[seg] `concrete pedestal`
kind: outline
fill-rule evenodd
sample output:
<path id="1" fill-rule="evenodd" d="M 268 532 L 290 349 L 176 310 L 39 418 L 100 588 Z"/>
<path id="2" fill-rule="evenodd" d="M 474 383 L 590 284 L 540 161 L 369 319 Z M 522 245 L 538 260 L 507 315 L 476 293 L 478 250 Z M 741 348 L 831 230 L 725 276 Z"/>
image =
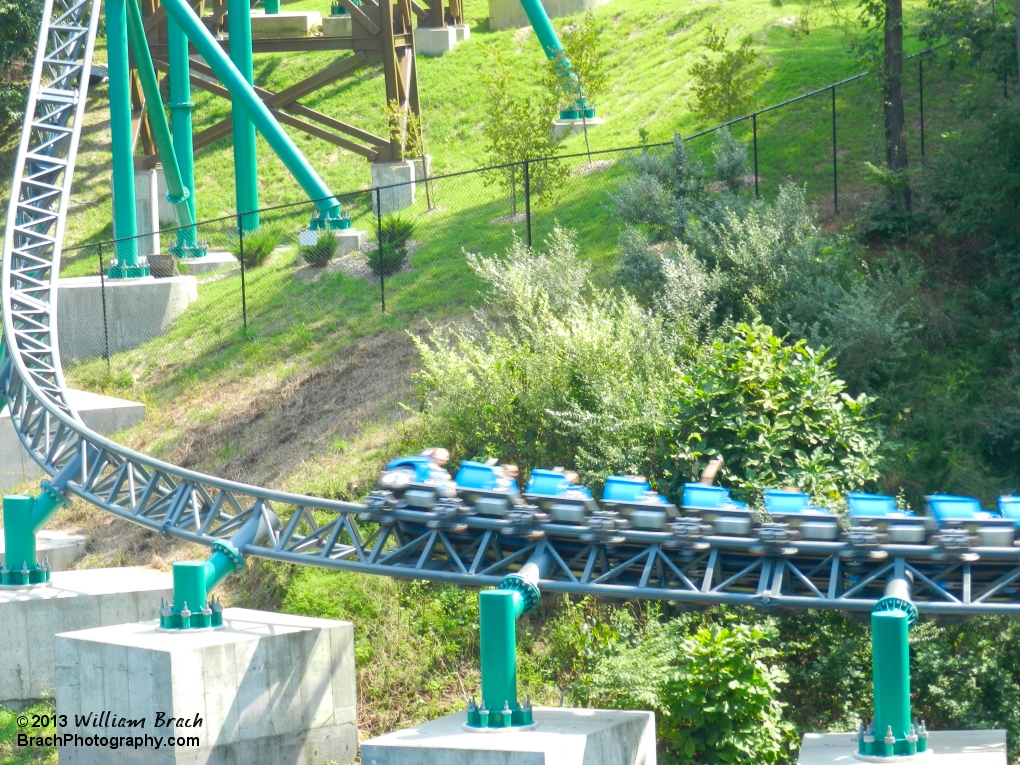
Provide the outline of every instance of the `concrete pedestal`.
<path id="1" fill-rule="evenodd" d="M 931 731 L 929 738 L 929 753 L 903 762 L 913 762 L 924 765 L 1007 765 L 1005 730 L 986 730 L 982 731 Z M 857 750 L 857 733 L 809 733 L 803 737 L 798 765 L 851 765 L 863 763 L 853 755 Z M 902 758 L 889 757 L 883 759 L 891 762 Z"/>
<path id="2" fill-rule="evenodd" d="M 603 124 L 606 120 L 596 117 L 585 119 L 554 119 L 552 123 L 553 127 L 553 136 L 559 137 L 569 133 L 583 134 L 586 125 L 589 131 Z"/>
<path id="3" fill-rule="evenodd" d="M 44 530 L 37 533 L 36 538 L 36 546 L 37 556 L 39 561 L 47 560 L 52 571 L 65 571 L 76 561 L 84 555 L 87 540 L 85 536 L 57 531 L 48 531 Z M 7 565 L 6 554 L 6 547 L 3 529 L 0 529 L 0 564 Z"/>
<path id="4" fill-rule="evenodd" d="M 59 732 L 88 736 L 147 736 L 160 738 L 163 746 L 123 747 L 113 751 L 100 747 L 62 746 L 57 749 L 61 765 L 147 765 L 189 763 L 353 763 L 357 752 L 356 694 L 352 624 L 241 609 L 225 609 L 223 630 L 172 634 L 158 631 L 155 622 L 124 624 L 61 634 L 56 639 L 57 672 L 56 709 L 70 723 Z M 112 713 L 90 725 L 74 724 L 75 716 L 104 711 Z M 168 736 L 197 737 L 197 743 L 168 745 Z M 117 727 L 118 718 L 142 721 L 135 727 Z M 157 724 L 168 717 L 179 721 L 167 727 Z"/>
<path id="5" fill-rule="evenodd" d="M 299 232 L 299 245 L 303 247 L 312 246 L 318 243 L 320 237 L 331 235 L 340 240 L 336 255 L 342 255 L 354 252 L 360 252 L 366 241 L 366 232 L 355 229 L 313 230 L 309 229 Z"/>
<path id="6" fill-rule="evenodd" d="M 373 212 L 378 214 L 380 206 L 383 216 L 392 213 L 413 205 L 415 200 L 415 165 L 413 159 L 399 162 L 377 162 L 371 164 L 372 186 L 380 188 L 378 200 L 374 191 L 372 195 L 373 203 Z"/>
<path id="7" fill-rule="evenodd" d="M 470 38 L 470 26 L 467 24 L 458 24 L 456 25 L 452 25 L 455 31 L 456 38 L 456 42 L 462 42 Z"/>
<path id="8" fill-rule="evenodd" d="M 69 389 L 67 393 L 67 400 L 79 413 L 87 426 L 103 435 L 110 435 L 133 426 L 145 418 L 145 406 L 140 403 L 87 392 Z M 6 490 L 30 480 L 42 477 L 44 473 L 24 449 L 11 421 L 9 410 L 5 405 L 0 412 L 0 489 Z"/>
<path id="9" fill-rule="evenodd" d="M 199 258 L 190 258 L 179 260 L 179 266 L 186 269 L 188 275 L 199 276 L 240 267 L 237 258 L 229 252 L 210 251 L 206 256 Z"/>
<path id="10" fill-rule="evenodd" d="M 172 599 L 172 575 L 154 569 L 135 567 L 53 572 L 49 586 L 18 589 L 0 588 L 0 682 L 0 705 L 19 707 L 53 694 L 57 685 L 54 654 L 54 637 L 57 633 L 145 619 L 157 613 L 161 598 Z"/>
<path id="11" fill-rule="evenodd" d="M 534 718 L 538 725 L 535 730 L 492 733 L 477 733 L 463 730 L 467 715 L 462 712 L 363 742 L 361 749 L 362 765 L 506 765 L 656 765 L 654 713 L 649 712 L 551 708 L 534 708 Z"/>
<path id="12" fill-rule="evenodd" d="M 108 341 L 110 354 L 136 347 L 158 335 L 197 298 L 197 282 L 194 276 L 188 275 L 161 279 L 105 279 L 106 332 L 104 336 L 103 307 L 103 286 L 99 276 L 81 277 L 59 280 L 57 306 L 59 347 L 63 360 L 94 358 L 104 355 Z"/>
<path id="13" fill-rule="evenodd" d="M 322 32 L 324 37 L 352 37 L 352 20 L 348 13 L 343 15 L 330 15 L 323 18 L 322 23 Z"/>
<path id="14" fill-rule="evenodd" d="M 251 23 L 252 39 L 275 39 L 308 37 L 314 27 L 322 25 L 322 17 L 319 11 L 282 11 L 277 14 L 268 15 L 259 11 L 251 11 Z"/>
<path id="15" fill-rule="evenodd" d="M 508 29 L 515 29 L 530 26 L 530 22 L 521 5 L 519 0 L 488 0 L 489 14 L 489 28 L 493 31 Z M 584 13 L 609 2 L 609 0 L 543 0 L 543 4 L 549 17 L 556 18 Z"/>
<path id="16" fill-rule="evenodd" d="M 434 28 L 420 27 L 414 29 L 415 52 L 419 55 L 432 56 L 440 56 L 453 49 L 457 42 L 457 32 L 452 26 Z"/>

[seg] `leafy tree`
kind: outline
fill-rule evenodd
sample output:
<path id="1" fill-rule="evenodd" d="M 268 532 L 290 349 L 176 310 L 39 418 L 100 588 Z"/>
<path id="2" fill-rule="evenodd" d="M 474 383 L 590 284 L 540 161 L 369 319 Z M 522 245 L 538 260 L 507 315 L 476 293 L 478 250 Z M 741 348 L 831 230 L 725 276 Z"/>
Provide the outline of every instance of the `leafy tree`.
<path id="1" fill-rule="evenodd" d="M 419 116 L 410 110 L 402 109 L 398 101 L 394 99 L 389 101 L 384 110 L 390 140 L 399 147 L 400 151 L 398 159 L 403 160 L 414 158 L 420 158 L 424 156 L 424 150 L 421 121 Z"/>
<path id="2" fill-rule="evenodd" d="M 948 53 L 953 56 L 966 56 L 970 62 L 992 71 L 1003 80 L 1013 77 L 1017 77 L 1017 88 L 1020 89 L 1020 77 L 1018 71 L 1017 45 L 1020 40 L 1020 3 L 1014 3 L 1012 8 L 1006 3 L 993 2 L 989 0 L 929 0 L 922 11 L 918 34 L 921 40 L 932 46 L 945 42 L 949 42 Z"/>
<path id="3" fill-rule="evenodd" d="M 580 24 L 563 29 L 559 34 L 563 50 L 555 59 L 547 60 L 544 81 L 545 86 L 553 93 L 561 109 L 573 106 L 579 89 L 590 106 L 595 106 L 607 87 L 606 56 L 605 51 L 600 45 L 599 31 L 593 14 L 589 11 Z M 567 60 L 570 70 L 576 78 L 576 82 L 565 76 Z"/>
<path id="4" fill-rule="evenodd" d="M 502 186 L 510 194 L 511 214 L 517 215 L 519 197 L 524 191 L 524 161 L 539 158 L 549 158 L 541 162 L 532 163 L 529 168 L 530 195 L 535 199 L 551 194 L 562 185 L 567 176 L 567 169 L 554 159 L 561 150 L 561 143 L 551 134 L 549 116 L 556 107 L 551 93 L 544 92 L 537 98 L 534 93 L 523 92 L 515 87 L 520 78 L 519 72 L 512 69 L 501 51 L 491 46 L 486 51 L 488 65 L 482 76 L 486 103 L 483 125 L 488 157 L 492 165 L 507 165 L 485 174 L 486 182 Z"/>
<path id="5" fill-rule="evenodd" d="M 880 435 L 867 411 L 874 400 L 863 394 L 853 399 L 845 393 L 845 384 L 833 374 L 834 363 L 800 341 L 788 346 L 765 325 L 756 323 L 736 325 L 730 338 L 715 341 L 702 359 L 682 376 L 679 395 L 661 430 L 659 474 L 669 493 L 678 500 L 684 482 L 694 480 L 710 458 L 722 456 L 728 466 L 723 481 L 745 498 L 756 501 L 764 488 L 787 485 L 797 486 L 824 503 L 878 478 L 877 465 L 882 461 Z"/>
<path id="6" fill-rule="evenodd" d="M 694 88 L 696 99 L 695 110 L 699 115 L 713 119 L 730 119 L 735 115 L 743 115 L 753 110 L 755 90 L 764 78 L 765 68 L 759 63 L 760 53 L 754 46 L 754 39 L 749 35 L 742 38 L 737 48 L 727 50 L 728 31 L 719 31 L 712 25 L 706 31 L 705 47 L 713 55 L 703 54 L 702 61 L 692 66 L 691 71 L 695 81 Z"/>
<path id="7" fill-rule="evenodd" d="M 24 108 L 25 90 L 33 52 L 37 41 L 42 5 L 41 0 L 26 0 L 22 1 L 0 0 L 0 127 L 20 119 Z"/>

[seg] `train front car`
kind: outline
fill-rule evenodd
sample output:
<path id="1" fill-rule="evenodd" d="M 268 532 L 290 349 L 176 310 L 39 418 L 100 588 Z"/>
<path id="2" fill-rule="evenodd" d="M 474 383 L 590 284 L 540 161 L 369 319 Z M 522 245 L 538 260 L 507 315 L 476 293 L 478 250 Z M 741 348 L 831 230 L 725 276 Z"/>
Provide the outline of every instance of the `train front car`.
<path id="1" fill-rule="evenodd" d="M 983 509 L 978 499 L 964 496 L 937 494 L 925 497 L 929 513 L 937 523 L 939 530 L 934 541 L 942 546 L 954 550 L 973 547 L 989 547 L 993 548 L 1012 547 L 1016 529 L 1014 520 L 1003 517 L 1000 513 Z M 972 555 L 976 560 L 979 554 L 972 551 Z M 1006 502 L 1007 507 L 1012 503 Z"/>

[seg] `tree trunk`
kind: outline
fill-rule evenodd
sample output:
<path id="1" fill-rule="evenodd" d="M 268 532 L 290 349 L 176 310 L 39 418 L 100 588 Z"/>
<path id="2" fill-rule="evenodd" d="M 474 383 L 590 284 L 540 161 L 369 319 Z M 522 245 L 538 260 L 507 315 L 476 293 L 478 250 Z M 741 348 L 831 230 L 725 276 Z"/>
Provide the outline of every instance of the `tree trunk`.
<path id="1" fill-rule="evenodd" d="M 902 93 L 903 51 L 902 0 L 886 0 L 884 54 L 885 94 L 884 105 L 886 156 L 887 168 L 896 173 L 904 172 L 908 165 L 905 126 L 904 106 Z M 910 194 L 909 187 L 903 185 L 902 202 L 906 210 L 910 205 Z"/>

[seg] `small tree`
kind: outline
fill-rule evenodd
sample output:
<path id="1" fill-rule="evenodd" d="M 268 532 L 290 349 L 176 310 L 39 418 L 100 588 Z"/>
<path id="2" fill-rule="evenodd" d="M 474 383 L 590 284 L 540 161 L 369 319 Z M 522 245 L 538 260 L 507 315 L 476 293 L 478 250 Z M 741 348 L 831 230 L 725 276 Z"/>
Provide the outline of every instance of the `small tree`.
<path id="1" fill-rule="evenodd" d="M 581 24 L 563 30 L 560 35 L 563 51 L 554 59 L 548 59 L 545 71 L 545 85 L 555 97 L 560 109 L 572 107 L 580 91 L 589 106 L 594 106 L 607 87 L 607 75 L 605 69 L 605 51 L 600 45 L 599 31 L 593 15 L 589 10 Z M 565 75 L 569 60 L 569 71 L 576 77 L 576 82 Z"/>
<path id="2" fill-rule="evenodd" d="M 519 196 L 524 190 L 524 160 L 540 158 L 550 158 L 545 161 L 534 163 L 529 168 L 530 192 L 533 199 L 549 194 L 561 186 L 566 177 L 566 169 L 553 158 L 561 151 L 561 143 L 552 135 L 548 115 L 556 108 L 550 94 L 539 97 L 513 89 L 513 84 L 520 79 L 519 73 L 512 70 L 501 51 L 491 47 L 486 50 L 488 65 L 482 76 L 486 102 L 483 129 L 486 140 L 486 152 L 493 165 L 507 165 L 485 174 L 486 183 L 501 185 L 510 195 L 512 215 L 517 213 Z"/>
<path id="3" fill-rule="evenodd" d="M 424 150 L 420 117 L 412 111 L 402 109 L 397 100 L 390 100 L 384 108 L 384 113 L 387 123 L 389 139 L 399 145 L 400 155 L 397 159 L 402 160 L 424 157 Z"/>
<path id="4" fill-rule="evenodd" d="M 727 50 L 728 31 L 718 32 L 714 26 L 708 26 L 705 43 L 708 53 L 702 55 L 702 61 L 692 66 L 691 72 L 695 80 L 694 90 L 697 99 L 695 110 L 701 116 L 716 119 L 720 118 L 731 119 L 735 114 L 741 115 L 753 111 L 755 90 L 763 79 L 765 70 L 759 62 L 760 54 L 755 48 L 753 38 L 749 35 L 743 38 L 736 49 Z"/>

